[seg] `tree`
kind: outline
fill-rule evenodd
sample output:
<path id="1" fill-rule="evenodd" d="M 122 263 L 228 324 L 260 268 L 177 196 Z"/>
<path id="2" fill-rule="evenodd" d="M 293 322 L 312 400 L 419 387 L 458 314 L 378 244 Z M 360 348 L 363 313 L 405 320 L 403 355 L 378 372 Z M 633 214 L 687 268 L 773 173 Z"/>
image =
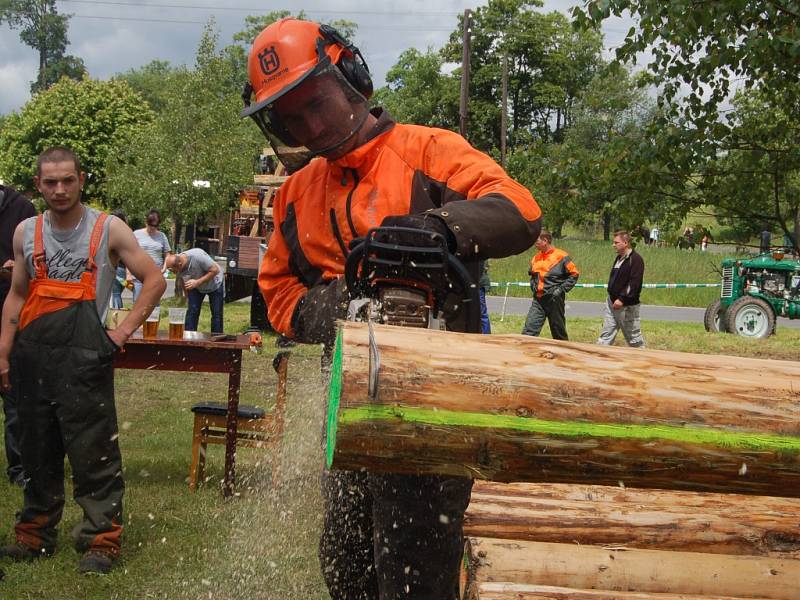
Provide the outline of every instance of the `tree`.
<path id="1" fill-rule="evenodd" d="M 764 227 L 780 229 L 795 248 L 799 248 L 797 242 L 800 237 L 800 149 L 797 144 L 800 128 L 791 114 L 793 110 L 784 103 L 773 104 L 774 96 L 759 89 L 751 89 L 737 94 L 733 101 L 733 110 L 730 115 L 731 131 L 720 148 L 716 159 L 708 162 L 702 172 L 703 178 L 700 185 L 703 201 L 720 220 L 725 220 L 736 229 L 756 236 Z"/>
<path id="2" fill-rule="evenodd" d="M 544 225 L 557 238 L 561 238 L 563 226 L 569 221 L 578 224 L 584 221 L 579 216 L 577 196 L 579 192 L 574 186 L 570 176 L 574 159 L 564 144 L 537 141 L 523 147 L 518 147 L 507 156 L 507 172 L 515 179 L 530 189 L 542 210 Z"/>
<path id="3" fill-rule="evenodd" d="M 172 80 L 189 77 L 189 70 L 182 66 L 174 67 L 167 61 L 154 60 L 144 66 L 115 75 L 115 79 L 123 80 L 144 98 L 155 113 L 160 113 L 164 108 L 168 99 L 168 90 L 173 87 Z"/>
<path id="4" fill-rule="evenodd" d="M 141 97 L 122 81 L 96 81 L 86 78 L 80 81 L 64 79 L 32 98 L 19 112 L 7 116 L 0 131 L 0 177 L 22 190 L 32 190 L 36 158 L 46 148 L 56 145 L 64 145 L 73 149 L 81 159 L 83 168 L 88 175 L 84 193 L 87 198 L 106 204 L 103 189 L 105 178 L 105 164 L 109 155 L 117 152 L 119 147 L 126 145 L 135 131 L 152 119 L 152 113 Z"/>
<path id="5" fill-rule="evenodd" d="M 561 144 L 538 143 L 512 153 L 509 159 L 509 172 L 530 188 L 542 205 L 547 224 L 557 235 L 566 221 L 585 226 L 596 221 L 602 222 L 605 239 L 609 239 L 613 225 L 634 229 L 649 220 L 662 221 L 667 218 L 670 204 L 641 184 L 642 172 L 650 166 L 640 153 L 651 145 L 645 125 L 652 119 L 654 107 L 625 69 L 610 68 L 598 74 L 578 98 L 573 109 L 573 121 Z"/>
<path id="6" fill-rule="evenodd" d="M 800 11 L 796 2 L 787 0 L 719 0 L 712 2 L 637 0 L 589 0 L 583 9 L 572 9 L 577 23 L 583 27 L 597 27 L 605 18 L 627 12 L 638 19 L 638 27 L 632 27 L 616 54 L 619 61 L 635 61 L 637 53 L 650 49 L 653 59 L 648 65 L 650 80 L 660 86 L 662 114 L 651 127 L 655 150 L 652 174 L 671 184 L 682 178 L 693 188 L 678 201 L 688 208 L 710 203 L 716 217 L 735 223 L 739 231 L 758 231 L 763 221 L 778 225 L 785 231 L 800 230 L 800 222 L 795 225 L 790 195 L 798 167 L 793 152 L 797 134 L 792 125 L 800 120 L 800 76 L 796 67 L 800 58 Z M 730 100 L 733 90 L 742 86 L 748 93 L 734 100 L 735 111 L 720 111 L 721 104 Z M 745 181 L 755 189 L 752 198 L 737 192 Z M 783 123 L 783 129 L 776 128 L 774 123 Z"/>
<path id="7" fill-rule="evenodd" d="M 86 68 L 82 59 L 69 55 L 65 55 L 49 63 L 42 72 L 41 70 L 37 81 L 32 84 L 31 89 L 32 94 L 46 89 L 64 77 L 78 81 L 88 74 Z"/>
<path id="8" fill-rule="evenodd" d="M 31 85 L 32 94 L 45 89 L 57 81 L 63 76 L 80 79 L 86 71 L 82 60 L 73 56 L 68 56 L 64 53 L 69 42 L 67 36 L 68 16 L 58 14 L 55 0 L 0 0 L 0 23 L 5 23 L 14 29 L 20 29 L 20 38 L 22 42 L 38 51 L 39 57 L 39 65 L 37 78 Z"/>
<path id="9" fill-rule="evenodd" d="M 699 129 L 717 121 L 717 109 L 729 96 L 735 82 L 741 82 L 748 87 L 760 86 L 771 93 L 796 89 L 800 76 L 797 66 L 800 56 L 800 8 L 794 0 L 718 0 L 711 2 L 697 2 L 693 0 L 588 0 L 583 8 L 574 8 L 573 12 L 577 25 L 596 29 L 607 18 L 627 13 L 638 19 L 637 26 L 630 29 L 624 41 L 616 50 L 617 60 L 635 62 L 637 54 L 650 50 L 654 59 L 648 66 L 656 83 L 661 86 L 664 103 L 674 115 L 680 112 Z M 678 101 L 679 92 L 685 92 L 686 96 Z"/>
<path id="10" fill-rule="evenodd" d="M 511 151 L 518 145 L 534 140 L 559 141 L 570 123 L 572 107 L 579 92 L 586 87 L 601 63 L 601 36 L 594 31 L 575 31 L 565 16 L 557 12 L 546 14 L 535 11 L 543 5 L 540 1 L 529 2 L 521 0 L 489 0 L 488 4 L 477 9 L 472 20 L 470 79 L 469 140 L 485 151 L 499 147 L 501 103 L 501 56 L 507 54 L 509 90 L 509 107 L 508 147 Z M 462 47 L 460 23 L 442 52 L 446 61 L 460 62 Z M 460 77 L 460 69 L 454 75 Z"/>
<path id="11" fill-rule="evenodd" d="M 425 54 L 416 49 L 412 48 L 403 52 L 398 61 L 386 74 L 386 86 L 377 90 L 373 102 L 384 107 L 399 121 L 454 130 L 458 130 L 459 122 L 459 80 L 442 72 L 444 62 L 440 53 L 429 48 Z"/>
<path id="12" fill-rule="evenodd" d="M 230 88 L 232 66 L 223 52 L 217 50 L 218 35 L 211 24 L 206 29 L 199 44 L 194 69 L 186 71 L 185 76 L 168 78 L 165 82 L 163 105 L 153 122 L 140 129 L 132 142 L 110 159 L 108 164 L 109 174 L 106 190 L 114 205 L 124 208 L 128 214 L 141 214 L 154 207 L 171 218 L 179 230 L 180 224 L 193 222 L 197 219 L 214 217 L 232 206 L 242 186 L 252 180 L 252 162 L 265 142 L 252 122 L 240 118 L 241 102 L 240 91 Z"/>

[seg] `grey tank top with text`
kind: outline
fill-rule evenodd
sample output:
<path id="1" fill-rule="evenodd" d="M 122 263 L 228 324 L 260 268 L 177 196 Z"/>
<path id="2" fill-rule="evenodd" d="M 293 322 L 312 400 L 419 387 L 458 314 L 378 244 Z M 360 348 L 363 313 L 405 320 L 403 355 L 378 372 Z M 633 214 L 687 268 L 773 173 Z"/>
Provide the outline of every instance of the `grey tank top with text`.
<path id="1" fill-rule="evenodd" d="M 84 205 L 85 214 L 77 229 L 63 230 L 54 230 L 50 228 L 49 213 L 44 214 L 43 238 L 49 278 L 64 281 L 78 281 L 88 265 L 88 248 L 92 230 L 101 212 Z M 108 217 L 103 226 L 103 231 L 95 258 L 97 266 L 96 293 L 96 306 L 101 323 L 105 323 L 115 272 L 115 268 L 110 259 L 108 248 L 108 233 L 111 220 L 117 217 Z M 33 279 L 35 275 L 33 264 L 33 251 L 36 217 L 32 217 L 24 221 L 23 253 L 29 276 Z"/>

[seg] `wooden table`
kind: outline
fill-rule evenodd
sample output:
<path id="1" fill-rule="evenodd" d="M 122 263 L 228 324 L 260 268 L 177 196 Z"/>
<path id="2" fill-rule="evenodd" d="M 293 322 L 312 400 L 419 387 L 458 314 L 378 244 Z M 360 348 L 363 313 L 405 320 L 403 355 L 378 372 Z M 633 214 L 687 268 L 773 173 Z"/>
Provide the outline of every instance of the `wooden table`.
<path id="1" fill-rule="evenodd" d="M 210 334 L 195 332 L 185 332 L 182 340 L 170 340 L 166 331 L 159 331 L 158 338 L 146 339 L 142 338 L 141 330 L 129 338 L 122 351 L 117 354 L 114 364 L 115 368 L 193 372 L 228 373 L 228 393 L 225 464 L 223 495 L 228 498 L 233 494 L 235 483 L 235 459 L 237 432 L 237 420 L 242 360 L 242 350 L 249 348 L 250 342 L 248 335 L 229 336 L 223 341 L 212 341 Z"/>

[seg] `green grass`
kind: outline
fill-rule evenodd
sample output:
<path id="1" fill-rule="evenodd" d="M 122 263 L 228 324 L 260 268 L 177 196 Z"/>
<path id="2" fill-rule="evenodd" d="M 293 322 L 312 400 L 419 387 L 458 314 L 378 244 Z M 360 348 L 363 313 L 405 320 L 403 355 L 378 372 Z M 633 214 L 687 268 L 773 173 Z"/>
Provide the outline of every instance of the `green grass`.
<path id="1" fill-rule="evenodd" d="M 638 246 L 637 250 L 645 260 L 645 283 L 720 283 L 720 261 L 726 255 L 682 250 L 675 248 L 655 248 Z M 555 245 L 569 253 L 581 274 L 579 283 L 606 283 L 614 256 L 610 242 L 594 241 L 557 240 Z M 693 289 L 644 289 L 641 297 L 644 304 L 705 307 L 719 295 L 719 288 L 697 288 Z M 493 282 L 527 282 L 531 258 L 536 251 L 532 249 L 527 253 L 499 260 L 492 260 L 490 264 L 490 275 Z M 573 300 L 604 301 L 606 296 L 605 289 L 587 289 L 575 288 L 568 296 Z M 530 297 L 530 287 L 511 286 L 508 295 L 520 297 Z M 491 294 L 502 296 L 505 292 L 505 286 L 492 288 Z"/>
<path id="2" fill-rule="evenodd" d="M 117 402 L 126 485 L 123 554 L 119 568 L 107 577 L 85 577 L 76 572 L 78 555 L 73 551 L 69 531 L 81 517 L 68 489 L 59 550 L 53 558 L 16 566 L 2 561 L 7 577 L 0 585 L 0 597 L 4 600 L 76 599 L 89 600 L 155 598 L 245 600 L 300 598 L 316 600 L 327 598 L 315 553 L 321 524 L 321 501 L 318 488 L 323 458 L 321 438 L 325 412 L 325 393 L 319 372 L 319 348 L 298 345 L 290 358 L 286 437 L 283 445 L 280 486 L 271 488 L 271 458 L 261 450 L 242 449 L 237 453 L 238 496 L 226 502 L 220 492 L 225 448 L 210 445 L 207 463 L 207 483 L 192 495 L 186 482 L 190 457 L 192 423 L 191 404 L 204 399 L 223 400 L 226 394 L 226 378 L 220 375 L 120 370 L 117 374 Z M 643 331 L 649 347 L 767 358 L 795 358 L 800 350 L 800 331 L 782 328 L 769 340 L 746 340 L 729 335 L 704 333 L 701 324 L 644 322 Z M 270 362 L 275 352 L 274 338 L 266 335 L 262 354 L 245 353 L 241 396 L 243 402 L 268 407 L 273 403 L 276 378 Z M 0 537 L 10 538 L 15 514 L 21 504 L 21 490 L 0 480 Z M 600 319 L 569 319 L 568 326 L 572 340 L 593 342 L 600 328 Z M 248 304 L 226 305 L 226 331 L 243 330 L 248 321 Z M 519 333 L 523 317 L 507 317 L 502 323 L 493 315 L 495 333 Z M 201 329 L 208 329 L 208 306 L 203 309 Z"/>

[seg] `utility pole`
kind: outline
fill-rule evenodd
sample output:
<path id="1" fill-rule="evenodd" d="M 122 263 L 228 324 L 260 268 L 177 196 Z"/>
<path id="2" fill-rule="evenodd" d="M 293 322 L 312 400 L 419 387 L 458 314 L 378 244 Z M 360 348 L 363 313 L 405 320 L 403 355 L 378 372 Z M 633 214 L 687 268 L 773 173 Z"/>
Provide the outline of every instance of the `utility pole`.
<path id="1" fill-rule="evenodd" d="M 507 116 L 508 94 L 508 79 L 507 56 L 507 52 L 504 51 L 502 58 L 502 86 L 501 115 L 500 164 L 505 169 L 507 136 Z"/>
<path id="2" fill-rule="evenodd" d="M 459 120 L 460 124 L 460 134 L 466 138 L 467 132 L 468 106 L 469 92 L 470 62 L 470 43 L 471 13 L 470 9 L 465 9 L 463 19 L 462 46 L 462 72 L 460 96 Z"/>

